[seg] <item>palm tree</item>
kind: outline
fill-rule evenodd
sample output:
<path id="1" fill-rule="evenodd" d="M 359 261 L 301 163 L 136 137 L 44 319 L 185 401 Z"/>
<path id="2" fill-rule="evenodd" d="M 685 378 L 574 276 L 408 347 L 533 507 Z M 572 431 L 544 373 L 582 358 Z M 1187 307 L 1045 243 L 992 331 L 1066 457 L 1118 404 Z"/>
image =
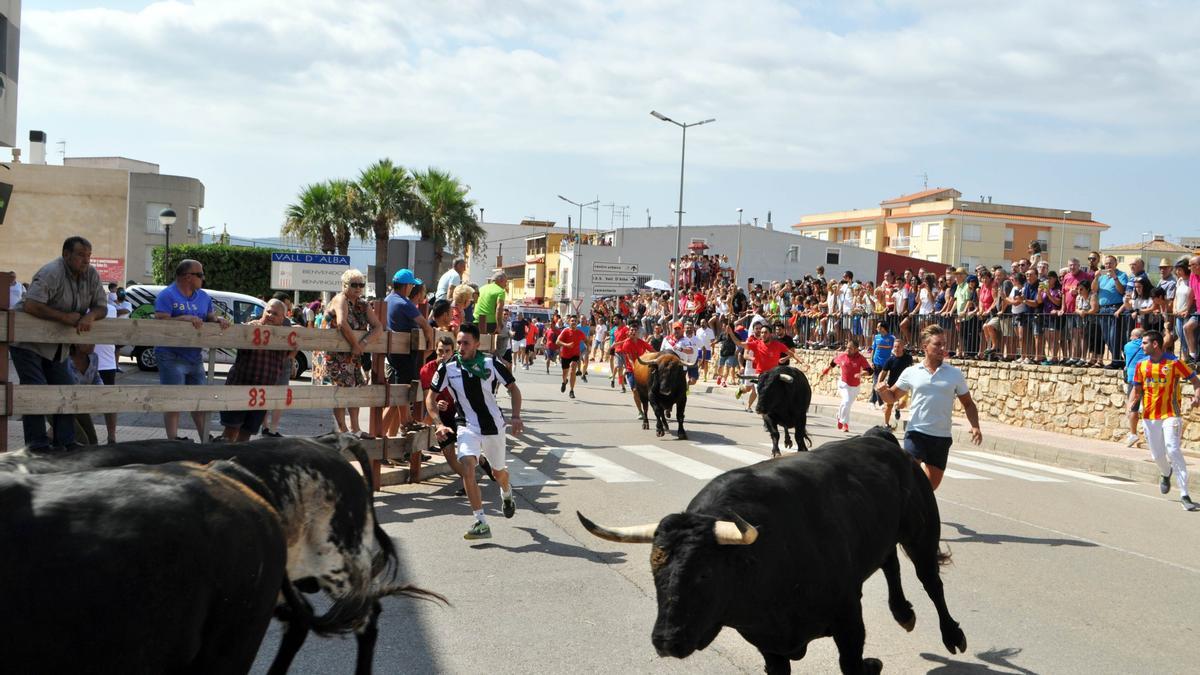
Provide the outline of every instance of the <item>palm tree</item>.
<path id="1" fill-rule="evenodd" d="M 285 208 L 285 221 L 281 229 L 281 235 L 294 237 L 307 246 L 318 247 L 322 252 L 333 253 L 336 245 L 333 227 L 334 204 L 333 195 L 328 183 L 315 183 L 307 186 L 298 194 L 296 203 L 290 204 Z"/>
<path id="2" fill-rule="evenodd" d="M 347 255 L 350 242 L 354 235 L 364 240 L 371 235 L 371 229 L 368 223 L 358 217 L 354 209 L 355 192 L 353 184 L 348 180 L 336 179 L 327 182 L 331 195 L 332 227 L 336 252 L 340 255 Z"/>
<path id="3" fill-rule="evenodd" d="M 389 158 L 379 160 L 362 171 L 352 190 L 353 222 L 358 226 L 370 228 L 370 232 L 375 241 L 376 252 L 375 261 L 376 272 L 374 281 L 377 295 L 382 296 L 388 287 L 387 250 L 392 229 L 399 221 L 412 222 L 420 206 L 412 175 L 404 168 L 394 164 Z"/>
<path id="4" fill-rule="evenodd" d="M 486 238 L 486 232 L 472 213 L 475 202 L 468 198 L 469 187 L 447 172 L 432 167 L 415 175 L 417 188 L 421 198 L 421 207 L 415 214 L 415 219 L 411 223 L 424 240 L 430 240 L 434 244 L 435 275 L 442 271 L 443 252 L 447 249 L 459 254 L 468 248 L 479 250 Z"/>

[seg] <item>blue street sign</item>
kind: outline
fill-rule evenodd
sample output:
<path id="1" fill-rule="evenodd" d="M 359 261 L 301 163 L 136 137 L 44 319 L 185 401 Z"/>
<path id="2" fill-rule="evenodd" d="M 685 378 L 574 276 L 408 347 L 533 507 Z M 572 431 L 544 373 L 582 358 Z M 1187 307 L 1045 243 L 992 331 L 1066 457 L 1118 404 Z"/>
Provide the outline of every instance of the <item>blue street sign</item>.
<path id="1" fill-rule="evenodd" d="M 305 264 L 320 264 L 346 266 L 350 266 L 350 257 L 346 256 L 330 254 L 300 253 L 272 253 L 271 258 L 272 262 L 302 263 Z"/>

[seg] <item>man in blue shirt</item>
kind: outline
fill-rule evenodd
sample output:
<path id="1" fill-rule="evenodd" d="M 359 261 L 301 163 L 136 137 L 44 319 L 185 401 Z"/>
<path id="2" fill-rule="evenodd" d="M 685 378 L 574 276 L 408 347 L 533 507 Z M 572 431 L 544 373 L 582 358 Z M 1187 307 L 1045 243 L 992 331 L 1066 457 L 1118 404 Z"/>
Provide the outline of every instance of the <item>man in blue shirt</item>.
<path id="1" fill-rule="evenodd" d="M 1101 336 L 1110 353 L 1111 360 L 1106 369 L 1117 370 L 1122 368 L 1120 345 L 1119 319 L 1117 312 L 1124 302 L 1124 297 L 1129 280 L 1126 274 L 1117 269 L 1117 262 L 1114 256 L 1109 255 L 1104 258 L 1104 266 L 1096 275 L 1095 283 Z"/>
<path id="2" fill-rule="evenodd" d="M 873 384 L 870 402 L 878 409 L 883 406 L 883 401 L 875 390 L 874 385 L 878 383 L 882 367 L 888 362 L 895 344 L 895 338 L 888 329 L 886 322 L 881 321 L 876 324 L 876 333 L 873 339 L 872 348 Z"/>
<path id="3" fill-rule="evenodd" d="M 218 322 L 223 329 L 230 327 L 229 321 L 215 313 L 211 298 L 202 288 L 204 277 L 203 266 L 198 260 L 185 259 L 178 264 L 175 271 L 175 282 L 163 289 L 156 297 L 154 319 L 190 322 L 198 331 L 204 322 Z M 160 385 L 207 384 L 201 348 L 156 346 L 154 352 L 159 370 Z M 168 439 L 187 440 L 178 436 L 179 412 L 164 412 L 164 423 Z M 204 427 L 205 413 L 192 411 L 191 415 L 199 435 Z"/>
<path id="4" fill-rule="evenodd" d="M 391 293 L 386 296 L 388 331 L 409 333 L 419 328 L 424 334 L 426 346 L 430 348 L 435 344 L 435 333 L 428 320 L 410 299 L 413 288 L 423 283 L 409 268 L 397 270 L 393 277 Z M 409 384 L 418 379 L 420 366 L 424 364 L 424 356 L 430 349 L 420 350 L 413 343 L 408 354 L 388 354 L 385 372 L 390 384 Z M 407 403 L 389 408 L 384 415 L 383 428 L 388 436 L 397 436 L 411 419 L 411 407 Z"/>

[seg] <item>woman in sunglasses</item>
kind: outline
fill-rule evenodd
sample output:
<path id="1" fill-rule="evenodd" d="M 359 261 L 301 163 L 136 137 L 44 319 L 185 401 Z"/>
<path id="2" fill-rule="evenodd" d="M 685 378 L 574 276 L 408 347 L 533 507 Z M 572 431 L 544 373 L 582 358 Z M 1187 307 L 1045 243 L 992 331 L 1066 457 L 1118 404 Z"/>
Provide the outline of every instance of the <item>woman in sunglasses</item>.
<path id="1" fill-rule="evenodd" d="M 370 310 L 365 298 L 365 278 L 361 270 L 349 269 L 342 276 L 342 291 L 330 300 L 325 315 L 325 327 L 339 331 L 350 346 L 350 352 L 327 352 L 314 356 L 314 362 L 321 363 L 320 378 L 314 373 L 314 382 L 343 387 L 359 387 L 368 384 L 359 362 L 365 346 L 381 333 L 382 327 L 378 319 Z M 360 429 L 358 408 L 349 408 L 349 430 L 362 438 L 369 438 L 368 434 Z M 345 416 L 346 408 L 333 408 L 334 418 L 340 432 L 348 431 Z M 366 330 L 366 334 L 359 338 L 353 332 Z"/>

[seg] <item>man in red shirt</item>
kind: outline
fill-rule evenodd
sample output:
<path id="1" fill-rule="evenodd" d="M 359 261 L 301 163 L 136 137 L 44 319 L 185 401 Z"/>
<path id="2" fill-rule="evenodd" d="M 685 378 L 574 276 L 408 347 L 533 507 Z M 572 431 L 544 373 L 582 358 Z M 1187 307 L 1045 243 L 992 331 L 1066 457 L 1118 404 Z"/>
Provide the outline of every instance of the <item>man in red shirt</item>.
<path id="1" fill-rule="evenodd" d="M 841 400 L 837 415 L 838 429 L 844 432 L 849 432 L 849 418 L 852 405 L 859 392 L 861 381 L 861 375 L 864 371 L 869 374 L 874 373 L 871 365 L 860 352 L 858 343 L 856 338 L 851 337 L 847 342 L 844 352 L 836 356 L 822 372 L 822 376 L 828 374 L 833 367 L 838 367 L 840 371 L 840 377 L 838 383 L 838 389 Z"/>
<path id="2" fill-rule="evenodd" d="M 612 352 L 615 360 L 609 364 L 613 373 L 610 377 L 610 388 L 613 387 L 615 381 L 620 380 L 623 394 L 625 391 L 625 382 L 624 375 L 626 371 L 626 360 L 625 356 L 614 348 Z M 615 329 L 613 336 L 613 342 L 614 346 L 627 338 L 630 330 L 630 325 L 626 325 L 624 317 L 619 315 L 613 318 Z"/>
<path id="3" fill-rule="evenodd" d="M 582 342 L 585 338 L 584 334 L 577 327 L 577 318 L 574 314 L 568 317 L 568 327 L 561 331 L 557 338 L 556 343 L 560 348 L 560 361 L 562 366 L 563 376 L 560 392 L 567 391 L 569 374 L 569 398 L 575 399 L 574 388 L 580 360 Z"/>
<path id="4" fill-rule="evenodd" d="M 756 336 L 748 337 L 746 341 L 741 340 L 733 329 L 732 323 L 726 326 L 726 331 L 731 337 L 735 344 L 744 348 L 745 352 L 752 355 L 752 364 L 757 377 L 780 365 L 788 358 L 794 359 L 799 363 L 799 358 L 783 343 L 777 340 L 774 334 L 772 325 L 764 322 L 758 324 Z M 750 400 L 752 405 L 757 395 L 758 385 L 756 380 L 753 384 L 753 394 Z M 735 394 L 735 398 L 740 399 L 745 390 L 740 388 Z"/>
<path id="5" fill-rule="evenodd" d="M 558 350 L 557 339 L 560 331 L 553 320 L 546 325 L 545 350 L 546 364 L 546 372 L 549 373 L 550 364 L 557 358 Z"/>

